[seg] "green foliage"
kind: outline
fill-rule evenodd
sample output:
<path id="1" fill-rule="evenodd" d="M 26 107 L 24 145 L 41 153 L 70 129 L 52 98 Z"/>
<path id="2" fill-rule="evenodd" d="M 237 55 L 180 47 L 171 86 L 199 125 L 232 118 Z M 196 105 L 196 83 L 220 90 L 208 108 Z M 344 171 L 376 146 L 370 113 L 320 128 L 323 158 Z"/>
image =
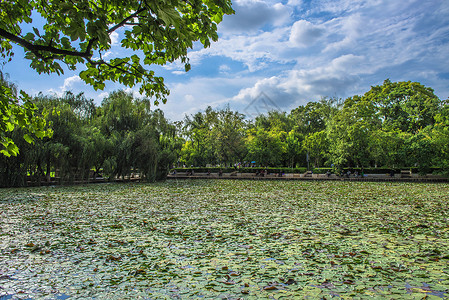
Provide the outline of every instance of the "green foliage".
<path id="1" fill-rule="evenodd" d="M 433 161 L 435 161 L 436 148 L 428 133 L 424 129 L 416 134 L 411 136 L 405 141 L 406 153 L 406 161 L 409 161 L 408 165 L 412 165 L 417 166 L 420 174 L 427 174 L 430 170 L 433 165 Z"/>
<path id="2" fill-rule="evenodd" d="M 305 149 L 314 163 L 314 167 L 319 167 L 321 163 L 325 161 L 325 158 L 329 148 L 329 144 L 325 130 L 315 132 L 308 135 L 305 139 L 303 143 Z"/>
<path id="3" fill-rule="evenodd" d="M 331 160 L 335 165 L 364 166 L 369 165 L 370 149 L 370 135 L 376 127 L 377 120 L 373 103 L 364 97 L 355 96 L 345 100 L 343 107 L 337 113 L 329 123 L 328 132 L 328 139 L 330 142 L 330 152 Z"/>
<path id="4" fill-rule="evenodd" d="M 287 165 L 291 168 L 295 167 L 301 156 L 301 155 L 304 151 L 303 143 L 304 143 L 303 135 L 295 130 L 296 129 L 291 129 L 288 133 L 285 140 L 286 146 L 286 153 Z"/>
<path id="5" fill-rule="evenodd" d="M 236 299 L 331 299 L 446 299 L 449 295 L 448 261 L 449 257 L 449 184 L 375 183 L 362 182 L 234 181 L 223 180 L 173 181 L 153 184 L 116 184 L 28 189 L 0 189 L 0 213 L 2 274 L 0 278 L 1 295 L 10 298 L 40 299 L 45 298 L 65 298 L 102 299 L 106 298 L 137 299 L 143 297 L 158 299 Z"/>
<path id="6" fill-rule="evenodd" d="M 244 116 L 240 113 L 231 111 L 229 107 L 225 109 L 217 111 L 217 122 L 212 131 L 212 135 L 214 138 L 214 155 L 219 162 L 223 162 L 226 164 L 232 164 L 232 162 L 240 161 L 243 157 L 245 152 L 244 137 L 245 139 Z"/>
<path id="7" fill-rule="evenodd" d="M 13 129 L 20 128 L 24 129 L 22 137 L 27 143 L 32 144 L 36 138 L 41 138 L 52 135 L 52 131 L 46 127 L 45 116 L 46 112 L 42 112 L 42 115 L 36 114 L 36 107 L 27 94 L 23 91 L 17 92 L 17 88 L 12 84 L 7 81 L 2 72 L 0 72 L 0 153 L 6 157 L 17 156 L 19 153 L 19 148 L 17 145 L 17 137 L 13 139 L 10 133 L 15 130 Z"/>
<path id="8" fill-rule="evenodd" d="M 103 101 L 99 118 L 103 134 L 109 142 L 109 150 L 104 152 L 103 160 L 106 164 L 105 170 L 108 177 L 123 177 L 138 173 L 146 180 L 152 181 L 164 178 L 168 173 L 169 167 L 177 160 L 176 153 L 180 148 L 180 144 L 176 136 L 176 128 L 166 120 L 161 110 L 150 111 L 150 103 L 148 99 L 135 99 L 131 93 L 126 93 L 122 91 L 118 91 L 111 94 Z"/>
<path id="9" fill-rule="evenodd" d="M 343 105 L 329 122 L 327 127 L 328 139 L 330 143 L 330 157 L 333 164 L 341 166 L 364 167 L 381 165 L 391 167 L 404 167 L 419 166 L 422 173 L 429 169 L 437 161 L 434 149 L 432 129 L 441 106 L 441 101 L 433 94 L 433 90 L 415 82 L 401 82 L 393 83 L 386 79 L 382 86 L 375 86 L 362 96 L 356 96 L 346 99 Z"/>
<path id="10" fill-rule="evenodd" d="M 52 114 L 46 114 L 42 121 L 51 124 L 54 133 L 51 138 L 47 137 L 36 141 L 32 146 L 20 145 L 25 151 L 15 158 L 4 159 L 0 160 L 0 186 L 9 186 L 26 185 L 28 173 L 30 180 L 40 184 L 42 180 L 50 181 L 53 173 L 62 182 L 69 183 L 77 181 L 88 181 L 103 174 L 105 178 L 112 179 L 116 177 L 130 177 L 135 173 L 140 174 L 142 180 L 155 181 L 166 177 L 169 169 L 177 159 L 177 153 L 182 145 L 178 140 L 175 126 L 167 121 L 160 110 L 151 111 L 149 99 L 136 99 L 129 93 L 118 91 L 111 94 L 105 99 L 100 107 L 96 107 L 91 99 L 85 98 L 83 94 L 75 95 L 69 92 L 65 93 L 62 98 L 40 95 L 31 100 L 39 112 L 51 110 Z M 11 132 L 16 137 L 24 134 L 18 127 Z"/>
<path id="11" fill-rule="evenodd" d="M 447 140 L 448 108 L 433 94 L 433 90 L 415 82 L 401 82 L 393 83 L 387 80 L 380 86 L 375 86 L 362 96 L 349 97 L 343 101 L 339 99 L 322 99 L 318 102 L 311 102 L 293 109 L 289 114 L 274 111 L 258 116 L 255 120 L 233 126 L 242 130 L 237 134 L 238 130 L 232 131 L 244 141 L 236 144 L 228 143 L 233 147 L 221 148 L 218 140 L 222 133 L 218 131 L 220 122 L 219 116 L 230 112 L 209 109 L 185 118 L 183 136 L 186 140 L 181 151 L 181 162 L 188 166 L 222 165 L 229 166 L 237 162 L 241 163 L 255 161 L 258 166 L 288 167 L 307 166 L 309 162 L 312 167 L 333 166 L 339 170 L 346 167 L 357 168 L 384 167 L 388 169 L 417 167 L 421 173 L 427 172 L 434 166 L 447 166 Z M 244 155 L 229 155 L 236 150 Z M 231 127 L 232 122 L 224 122 L 225 126 Z"/>
<path id="12" fill-rule="evenodd" d="M 444 101 L 441 109 L 435 117 L 436 122 L 432 129 L 431 136 L 434 143 L 435 150 L 436 152 L 435 156 L 439 158 L 436 161 L 436 165 L 446 168 L 449 173 L 449 109 L 448 100 Z"/>
<path id="13" fill-rule="evenodd" d="M 397 130 L 414 133 L 421 129 L 434 124 L 435 120 L 435 116 L 439 110 L 441 102 L 434 94 L 432 89 L 424 86 L 416 82 L 392 82 L 389 80 L 385 80 L 382 86 L 373 86 L 370 91 L 363 96 L 377 107 L 377 112 L 382 122 L 383 129 Z"/>
<path id="14" fill-rule="evenodd" d="M 237 164 L 284 170 L 293 170 L 297 167 L 314 169 L 326 167 L 338 172 L 345 169 L 387 173 L 391 170 L 409 169 L 424 174 L 437 170 L 444 173 L 449 169 L 449 110 L 446 102 L 442 102 L 432 94 L 432 90 L 417 83 L 406 82 L 392 83 L 387 80 L 383 85 L 374 87 L 362 96 L 349 97 L 345 101 L 325 99 L 296 108 L 289 113 L 273 112 L 259 116 L 254 120 L 245 120 L 243 115 L 228 108 L 214 110 L 210 106 L 204 111 L 187 117 L 181 122 L 169 123 L 160 110 L 150 110 L 151 101 L 147 98 L 137 99 L 130 93 L 119 91 L 109 94 L 99 107 L 82 95 L 67 93 L 61 98 L 49 97 L 41 95 L 29 101 L 37 115 L 43 115 L 38 124 L 52 124 L 53 137 L 34 141 L 33 145 L 27 144 L 34 137 L 22 127 L 17 127 L 4 136 L 15 140 L 22 136 L 20 145 L 27 153 L 10 162 L 0 162 L 2 186 L 23 185 L 26 181 L 26 174 L 31 174 L 29 179 L 39 182 L 43 179 L 49 180 L 53 171 L 62 182 L 85 181 L 102 174 L 106 178 L 128 178 L 140 174 L 144 180 L 152 181 L 165 178 L 172 167 L 231 167 Z"/>
<path id="15" fill-rule="evenodd" d="M 224 14 L 232 14 L 231 2 L 227 0 L 213 1 L 206 0 L 184 1 L 179 0 L 169 1 L 99 1 L 95 0 L 63 1 L 59 0 L 45 1 L 32 0 L 28 1 L 0 1 L 0 46 L 2 57 L 10 61 L 14 55 L 12 44 L 16 44 L 25 50 L 25 57 L 31 61 L 31 67 L 39 73 L 65 73 L 60 63 L 65 64 L 69 70 L 75 70 L 81 63 L 87 68 L 79 74 L 81 79 L 96 89 L 103 89 L 107 80 L 121 83 L 130 87 L 140 84 L 140 93 L 155 98 L 154 103 L 165 102 L 169 92 L 164 83 L 163 78 L 155 76 L 154 71 L 144 68 L 154 64 L 161 65 L 178 60 L 185 64 L 186 72 L 190 69 L 187 51 L 198 40 L 207 48 L 212 41 L 218 41 L 217 24 L 221 21 Z M 126 57 L 117 57 L 107 60 L 102 57 L 112 46 L 112 34 L 116 34 L 118 29 L 123 29 L 120 45 L 136 54 Z M 44 25 L 39 28 L 34 27 L 34 19 L 44 20 Z M 32 31 L 26 33 L 23 29 L 32 27 Z"/>
<path id="16" fill-rule="evenodd" d="M 181 153 L 181 162 L 189 166 L 203 166 L 207 164 L 220 164 L 231 165 L 238 161 L 242 161 L 246 150 L 244 141 L 245 137 L 245 127 L 244 116 L 237 112 L 231 111 L 229 107 L 221 110 L 214 110 L 209 106 L 204 113 L 199 112 L 192 116 L 186 116 L 184 123 L 184 135 L 187 139 L 184 144 Z"/>
<path id="17" fill-rule="evenodd" d="M 325 129 L 328 121 L 334 115 L 341 104 L 339 99 L 330 99 L 324 98 L 317 102 L 309 102 L 304 106 L 300 106 L 292 110 L 289 117 L 295 125 L 297 130 L 304 134 L 309 134 L 315 132 L 321 131 Z"/>
<path id="18" fill-rule="evenodd" d="M 255 160 L 258 165 L 267 166 L 276 166 L 281 165 L 282 159 L 286 152 L 287 151 L 285 142 L 286 134 L 284 131 L 278 131 L 272 130 L 268 131 L 268 132 L 261 128 L 249 130 L 248 135 L 248 153 L 247 157 L 249 161 Z"/>

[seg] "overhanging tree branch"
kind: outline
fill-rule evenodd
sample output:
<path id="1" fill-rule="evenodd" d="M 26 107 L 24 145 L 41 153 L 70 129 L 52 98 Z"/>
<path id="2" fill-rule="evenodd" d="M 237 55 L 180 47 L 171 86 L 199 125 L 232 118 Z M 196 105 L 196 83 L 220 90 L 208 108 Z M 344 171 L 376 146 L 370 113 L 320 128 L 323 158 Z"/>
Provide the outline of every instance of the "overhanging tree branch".
<path id="1" fill-rule="evenodd" d="M 0 29 L 0 35 L 27 49 L 33 53 L 37 56 L 43 59 L 52 59 L 59 58 L 55 56 L 44 57 L 38 52 L 43 51 L 49 52 L 54 54 L 65 55 L 80 57 L 84 58 L 91 62 L 92 55 L 91 51 L 94 44 L 99 39 L 93 38 L 89 41 L 85 52 L 66 50 L 54 47 L 50 45 L 45 46 L 43 45 L 37 45 L 29 42 L 24 39 L 1 28 Z M 127 24 L 128 21 L 138 16 L 141 12 L 145 11 L 145 8 L 139 8 L 137 11 L 121 21 L 121 22 L 110 28 L 107 32 L 109 34 L 113 32 L 123 26 Z M 134 23 L 133 25 L 139 25 Z"/>
<path id="2" fill-rule="evenodd" d="M 74 51 L 61 49 L 50 46 L 38 45 L 33 44 L 20 37 L 17 36 L 1 28 L 0 29 L 0 35 L 16 43 L 32 52 L 37 55 L 42 56 L 37 53 L 40 51 L 45 51 L 50 52 L 56 54 L 73 56 L 85 58 L 89 58 L 92 57 L 92 53 L 90 51 L 95 40 L 95 39 L 90 40 L 87 48 L 85 52 Z"/>
<path id="3" fill-rule="evenodd" d="M 127 21 L 136 17 L 142 12 L 145 11 L 145 8 L 141 8 L 123 20 L 119 23 L 109 29 L 107 32 L 109 34 L 113 32 L 119 28 L 125 25 Z"/>

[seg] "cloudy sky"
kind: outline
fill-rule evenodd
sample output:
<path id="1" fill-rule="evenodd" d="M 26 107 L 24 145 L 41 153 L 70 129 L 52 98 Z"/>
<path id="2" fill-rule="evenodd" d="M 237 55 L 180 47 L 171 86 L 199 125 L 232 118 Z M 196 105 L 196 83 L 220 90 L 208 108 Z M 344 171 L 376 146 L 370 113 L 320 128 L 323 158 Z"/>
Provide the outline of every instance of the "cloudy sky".
<path id="1" fill-rule="evenodd" d="M 438 97 L 443 100 L 449 98 L 449 1 L 445 0 L 359 0 L 233 0 L 235 15 L 225 17 L 219 28 L 219 41 L 206 49 L 196 46 L 189 54 L 192 70 L 185 73 L 182 65 L 176 64 L 153 68 L 158 76 L 163 76 L 171 92 L 167 104 L 159 106 L 172 121 L 179 120 L 186 114 L 192 114 L 207 107 L 222 108 L 227 105 L 249 116 L 271 109 L 288 111 L 300 105 L 326 97 L 342 98 L 367 92 L 372 85 L 378 85 L 388 78 L 393 81 L 417 81 L 434 89 Z M 28 67 L 29 62 L 22 60 L 23 51 L 17 50 L 14 60 L 3 68 L 12 81 L 31 94 L 39 92 L 61 94 L 65 89 L 76 93 L 83 92 L 99 105 L 108 92 L 125 87 L 112 83 L 107 84 L 105 90 L 96 92 L 81 81 L 75 72 L 67 72 L 61 76 L 39 75 Z M 110 55 L 122 54 L 117 42 Z M 121 32 L 112 39 L 119 41 Z"/>

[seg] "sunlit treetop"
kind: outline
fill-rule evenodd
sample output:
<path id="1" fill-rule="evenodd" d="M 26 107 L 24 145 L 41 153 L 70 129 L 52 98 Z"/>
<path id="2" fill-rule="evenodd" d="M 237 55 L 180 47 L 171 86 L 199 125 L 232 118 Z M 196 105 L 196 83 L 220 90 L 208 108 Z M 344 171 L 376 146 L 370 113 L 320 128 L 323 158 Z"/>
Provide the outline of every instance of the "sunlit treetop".
<path id="1" fill-rule="evenodd" d="M 7 61 L 13 60 L 14 52 L 13 44 L 21 46 L 25 51 L 25 57 L 31 61 L 30 66 L 39 73 L 64 73 L 61 62 L 74 71 L 81 63 L 87 67 L 80 72 L 80 78 L 97 89 L 103 89 L 107 80 L 118 82 L 130 87 L 140 84 L 140 93 L 153 98 L 156 105 L 161 99 L 164 103 L 169 92 L 164 83 L 163 78 L 155 76 L 155 72 L 147 68 L 153 64 L 162 65 L 179 60 L 184 64 L 187 72 L 190 68 L 187 53 L 195 41 L 199 41 L 206 47 L 218 39 L 217 24 L 222 21 L 223 14 L 233 14 L 230 0 L 90 0 L 49 0 L 45 1 L 31 0 L 0 0 L 0 45 L 2 58 Z M 105 54 L 111 47 L 111 35 L 120 29 L 121 47 L 139 52 L 130 56 L 105 59 Z"/>

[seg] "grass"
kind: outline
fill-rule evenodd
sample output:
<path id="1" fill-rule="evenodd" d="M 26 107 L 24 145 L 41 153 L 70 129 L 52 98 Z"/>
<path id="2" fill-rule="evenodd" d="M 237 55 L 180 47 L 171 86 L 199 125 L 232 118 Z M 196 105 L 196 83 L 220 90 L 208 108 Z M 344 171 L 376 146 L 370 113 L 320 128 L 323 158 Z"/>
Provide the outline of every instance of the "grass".
<path id="1" fill-rule="evenodd" d="M 77 298 L 118 299 L 183 299 L 187 298 L 224 299 L 332 298 L 376 298 L 402 299 L 445 298 L 449 296 L 449 184 L 380 183 L 358 182 L 239 181 L 219 180 L 190 181 L 186 180 L 152 184 L 102 184 L 83 186 L 0 190 L 0 299 L 16 298 L 23 299 L 33 298 L 64 299 L 70 296 Z"/>

